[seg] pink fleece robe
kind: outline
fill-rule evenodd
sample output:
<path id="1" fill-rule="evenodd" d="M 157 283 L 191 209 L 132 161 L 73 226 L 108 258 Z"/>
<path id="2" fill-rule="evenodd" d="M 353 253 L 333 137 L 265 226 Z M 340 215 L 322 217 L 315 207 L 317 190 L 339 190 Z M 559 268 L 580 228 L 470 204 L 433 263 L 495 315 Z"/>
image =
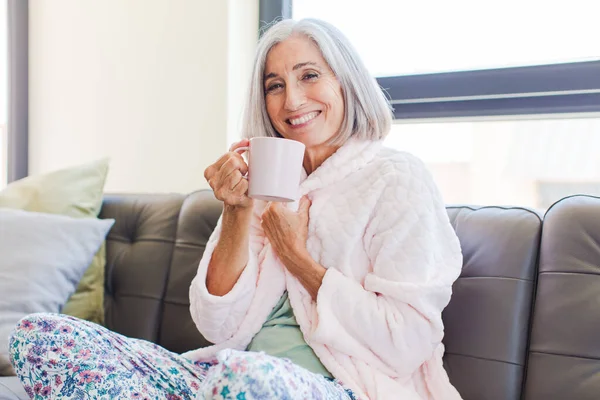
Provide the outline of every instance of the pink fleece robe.
<path id="1" fill-rule="evenodd" d="M 409 154 L 385 148 L 381 141 L 360 141 L 351 139 L 309 176 L 303 175 L 299 192 L 312 200 L 307 247 L 311 257 L 327 269 L 315 303 L 296 278 L 287 271 L 272 249 L 260 226 L 260 216 L 267 203 L 256 200 L 251 228 L 248 264 L 232 290 L 223 297 L 211 295 L 205 285 L 207 268 L 221 231 L 220 220 L 209 241 L 190 289 L 191 313 L 198 330 L 214 345 L 184 353 L 191 360 L 214 360 L 217 351 L 227 348 L 244 350 L 262 326 L 272 309 L 286 289 L 295 315 L 305 339 L 328 370 L 363 399 L 422 399 L 449 400 L 460 399 L 441 364 L 444 352 L 442 312 L 450 300 L 453 284 L 461 272 L 462 256 L 458 239 L 450 224 L 443 201 L 430 175 L 421 161 Z"/>

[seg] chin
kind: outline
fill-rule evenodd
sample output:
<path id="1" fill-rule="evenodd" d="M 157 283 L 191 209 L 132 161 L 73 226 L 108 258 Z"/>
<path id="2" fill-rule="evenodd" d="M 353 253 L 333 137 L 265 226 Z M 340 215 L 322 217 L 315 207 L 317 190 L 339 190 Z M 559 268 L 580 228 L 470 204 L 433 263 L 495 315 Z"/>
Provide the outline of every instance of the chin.
<path id="1" fill-rule="evenodd" d="M 309 133 L 293 133 L 295 134 L 286 135 L 287 138 L 301 142 L 308 146 L 309 145 L 314 145 L 315 140 L 314 139 Z"/>
<path id="2" fill-rule="evenodd" d="M 303 143 L 307 148 L 322 147 L 327 147 L 326 144 L 332 137 L 323 137 L 320 131 L 322 129 L 306 129 L 308 130 L 296 131 L 287 131 L 281 135 L 284 138 L 297 141 Z"/>
<path id="3" fill-rule="evenodd" d="M 305 144 L 317 142 L 318 140 L 318 135 L 311 131 L 296 131 L 292 132 L 288 132 L 284 135 L 283 136 L 290 139 L 299 141 L 305 143 Z"/>

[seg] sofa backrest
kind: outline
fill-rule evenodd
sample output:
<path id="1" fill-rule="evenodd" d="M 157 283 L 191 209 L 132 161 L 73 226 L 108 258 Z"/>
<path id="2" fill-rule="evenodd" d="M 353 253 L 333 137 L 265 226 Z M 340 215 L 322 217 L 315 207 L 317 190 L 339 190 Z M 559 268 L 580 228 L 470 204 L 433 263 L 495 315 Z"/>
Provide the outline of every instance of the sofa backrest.
<path id="1" fill-rule="evenodd" d="M 515 400 L 521 396 L 526 361 L 529 325 L 535 284 L 537 259 L 542 225 L 541 218 L 534 212 L 521 208 L 483 207 L 479 208 L 466 207 L 447 207 L 450 219 L 460 241 L 463 254 L 463 271 L 454 286 L 451 301 L 443 313 L 446 351 L 444 362 L 451 381 L 465 400 L 498 399 Z"/>
<path id="2" fill-rule="evenodd" d="M 105 324 L 109 329 L 128 336 L 149 340 L 175 352 L 183 352 L 209 344 L 196 329 L 189 313 L 189 288 L 209 237 L 221 213 L 222 206 L 208 189 L 187 196 L 174 194 L 144 195 L 107 195 L 101 211 L 100 218 L 115 218 L 116 222 L 107 238 L 107 255 L 105 285 Z"/>
<path id="3" fill-rule="evenodd" d="M 600 198 L 589 196 L 573 196 L 559 201 L 548 210 L 545 216 L 540 255 L 539 277 L 533 318 L 525 395 L 525 399 L 539 400 L 552 399 L 567 399 L 588 400 L 600 398 Z"/>
<path id="4" fill-rule="evenodd" d="M 520 397 L 526 358 L 527 337 L 534 285 L 541 226 L 540 218 L 533 212 L 518 208 L 497 208 L 448 207 L 448 213 L 460 240 L 464 256 L 464 270 L 455 285 L 451 302 L 444 312 L 446 354 L 444 362 L 451 380 L 465 399 L 516 399 Z M 198 332 L 189 314 L 189 288 L 209 237 L 222 211 L 222 206 L 208 189 L 188 195 L 107 195 L 101 211 L 100 218 L 115 218 L 116 222 L 107 239 L 106 294 L 106 325 L 110 329 L 128 336 L 150 340 L 174 352 L 183 352 L 209 344 Z"/>

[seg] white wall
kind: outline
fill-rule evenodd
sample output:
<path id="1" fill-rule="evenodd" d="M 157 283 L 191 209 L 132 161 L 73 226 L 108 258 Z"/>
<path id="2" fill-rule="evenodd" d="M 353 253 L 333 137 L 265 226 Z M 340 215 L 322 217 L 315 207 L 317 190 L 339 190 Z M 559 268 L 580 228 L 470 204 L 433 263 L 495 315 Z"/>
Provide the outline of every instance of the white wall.
<path id="1" fill-rule="evenodd" d="M 256 45 L 258 38 L 258 0 L 229 0 L 231 4 L 228 18 L 229 26 L 228 35 L 229 39 L 228 54 L 228 130 L 227 138 L 228 146 L 240 139 L 239 134 L 241 130 L 241 120 L 246 98 L 251 71 L 253 67 Z"/>
<path id="2" fill-rule="evenodd" d="M 258 0 L 37 0 L 30 3 L 30 166 L 30 174 L 41 173 L 107 156 L 112 160 L 106 187 L 107 192 L 188 192 L 207 186 L 203 176 L 204 169 L 224 152 L 236 134 L 231 121 L 239 121 L 240 109 L 257 37 Z"/>

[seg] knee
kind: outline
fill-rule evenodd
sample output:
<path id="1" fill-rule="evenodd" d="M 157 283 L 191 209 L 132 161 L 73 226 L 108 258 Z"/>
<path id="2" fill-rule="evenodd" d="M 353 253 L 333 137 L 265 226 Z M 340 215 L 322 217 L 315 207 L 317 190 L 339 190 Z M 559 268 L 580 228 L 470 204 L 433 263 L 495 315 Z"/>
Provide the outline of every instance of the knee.
<path id="1" fill-rule="evenodd" d="M 230 350 L 224 350 L 217 355 L 218 363 L 209 369 L 201 391 L 206 399 L 225 397 L 230 396 L 234 398 L 243 391 L 246 399 L 265 398 L 270 398 L 269 381 L 278 380 L 278 375 L 288 360 L 274 358 L 261 353 Z"/>
<path id="2" fill-rule="evenodd" d="M 41 335 L 45 333 L 49 333 L 54 331 L 61 320 L 64 318 L 57 314 L 43 313 L 34 313 L 26 316 L 19 320 L 12 332 L 11 337 L 11 341 L 16 339 L 29 338 L 34 335 Z"/>
<path id="3" fill-rule="evenodd" d="M 46 336 L 52 335 L 57 327 L 62 317 L 58 314 L 40 313 L 34 313 L 26 316 L 19 320 L 13 329 L 9 337 L 9 359 L 14 368 L 18 367 L 16 361 L 22 359 L 21 355 L 25 355 L 27 348 L 34 342 L 38 352 L 42 352 L 42 348 L 48 341 L 42 339 Z"/>
<path id="4" fill-rule="evenodd" d="M 245 380 L 259 380 L 260 377 L 264 378 L 265 373 L 270 370 L 271 374 L 277 370 L 274 366 L 273 362 L 277 362 L 280 360 L 275 360 L 263 353 L 232 350 L 228 350 L 219 354 L 219 363 L 222 373 L 228 376 L 233 376 L 236 380 L 243 376 Z"/>

